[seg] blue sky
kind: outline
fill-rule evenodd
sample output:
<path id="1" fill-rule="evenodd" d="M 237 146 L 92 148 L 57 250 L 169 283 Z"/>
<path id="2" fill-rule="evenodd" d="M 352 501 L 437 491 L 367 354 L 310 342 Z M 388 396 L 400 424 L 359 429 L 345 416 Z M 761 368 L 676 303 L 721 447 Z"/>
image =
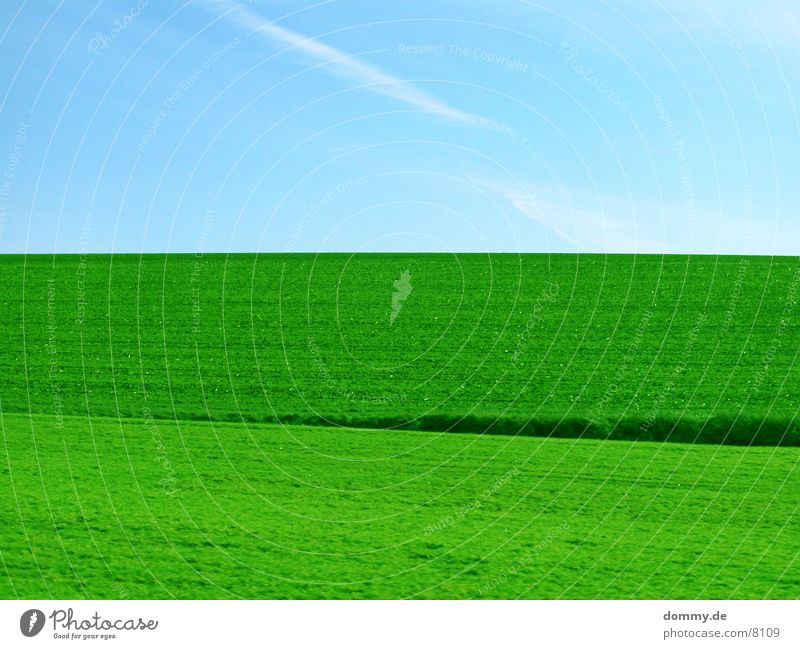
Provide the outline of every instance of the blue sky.
<path id="1" fill-rule="evenodd" d="M 0 252 L 423 251 L 503 251 L 799 254 L 800 250 L 800 10 L 787 0 L 743 1 L 704 0 L 584 2 L 469 1 L 329 2 L 116 0 L 101 2 L 2 2 L 0 18 Z"/>

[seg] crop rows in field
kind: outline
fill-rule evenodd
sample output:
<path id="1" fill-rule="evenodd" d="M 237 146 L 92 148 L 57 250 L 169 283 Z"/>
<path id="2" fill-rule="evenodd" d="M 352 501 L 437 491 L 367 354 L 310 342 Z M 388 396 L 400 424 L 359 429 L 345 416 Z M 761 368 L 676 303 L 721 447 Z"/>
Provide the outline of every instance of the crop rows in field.
<path id="1" fill-rule="evenodd" d="M 147 409 L 155 418 L 303 423 L 540 435 L 798 445 L 800 315 L 797 308 L 800 267 L 796 258 L 565 255 L 295 254 L 285 255 L 2 256 L 3 291 L 0 295 L 0 332 L 7 348 L 0 360 L 0 404 L 5 411 L 140 417 Z M 407 272 L 410 278 L 404 299 L 393 302 L 395 284 Z"/>

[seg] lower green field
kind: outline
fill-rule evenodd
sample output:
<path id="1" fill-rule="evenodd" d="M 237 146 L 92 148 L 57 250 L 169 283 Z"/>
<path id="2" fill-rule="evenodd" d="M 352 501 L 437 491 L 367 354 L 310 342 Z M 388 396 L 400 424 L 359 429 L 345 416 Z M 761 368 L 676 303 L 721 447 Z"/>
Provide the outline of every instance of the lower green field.
<path id="1" fill-rule="evenodd" d="M 800 500 L 800 453 L 797 448 L 719 446 L 264 425 L 17 415 L 0 416 L 4 456 L 0 464 L 0 598 L 465 598 L 796 598 L 800 593 Z"/>

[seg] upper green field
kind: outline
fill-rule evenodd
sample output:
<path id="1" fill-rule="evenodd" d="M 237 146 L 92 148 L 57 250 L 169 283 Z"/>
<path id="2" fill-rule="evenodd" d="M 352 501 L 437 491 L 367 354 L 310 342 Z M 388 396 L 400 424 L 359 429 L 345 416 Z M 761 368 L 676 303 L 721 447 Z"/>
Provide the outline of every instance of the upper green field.
<path id="1" fill-rule="evenodd" d="M 5 347 L 0 362 L 0 408 L 4 411 L 141 417 L 148 411 L 156 418 L 349 424 L 363 426 L 605 437 L 770 444 L 800 443 L 798 430 L 800 321 L 797 312 L 800 265 L 797 258 L 566 255 L 406 254 L 283 255 L 1 256 L 0 333 Z"/>

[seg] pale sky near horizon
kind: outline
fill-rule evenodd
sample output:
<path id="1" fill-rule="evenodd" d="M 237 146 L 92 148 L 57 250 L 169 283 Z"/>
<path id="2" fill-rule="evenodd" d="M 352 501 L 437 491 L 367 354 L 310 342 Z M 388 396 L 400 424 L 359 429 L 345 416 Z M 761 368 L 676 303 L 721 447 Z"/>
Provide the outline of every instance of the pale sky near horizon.
<path id="1" fill-rule="evenodd" d="M 344 0 L 318 2 L 117 0 L 98 2 L 3 2 L 0 12 L 0 252 L 468 251 L 800 254 L 800 8 L 787 0 L 535 2 L 518 0 L 368 3 Z"/>

